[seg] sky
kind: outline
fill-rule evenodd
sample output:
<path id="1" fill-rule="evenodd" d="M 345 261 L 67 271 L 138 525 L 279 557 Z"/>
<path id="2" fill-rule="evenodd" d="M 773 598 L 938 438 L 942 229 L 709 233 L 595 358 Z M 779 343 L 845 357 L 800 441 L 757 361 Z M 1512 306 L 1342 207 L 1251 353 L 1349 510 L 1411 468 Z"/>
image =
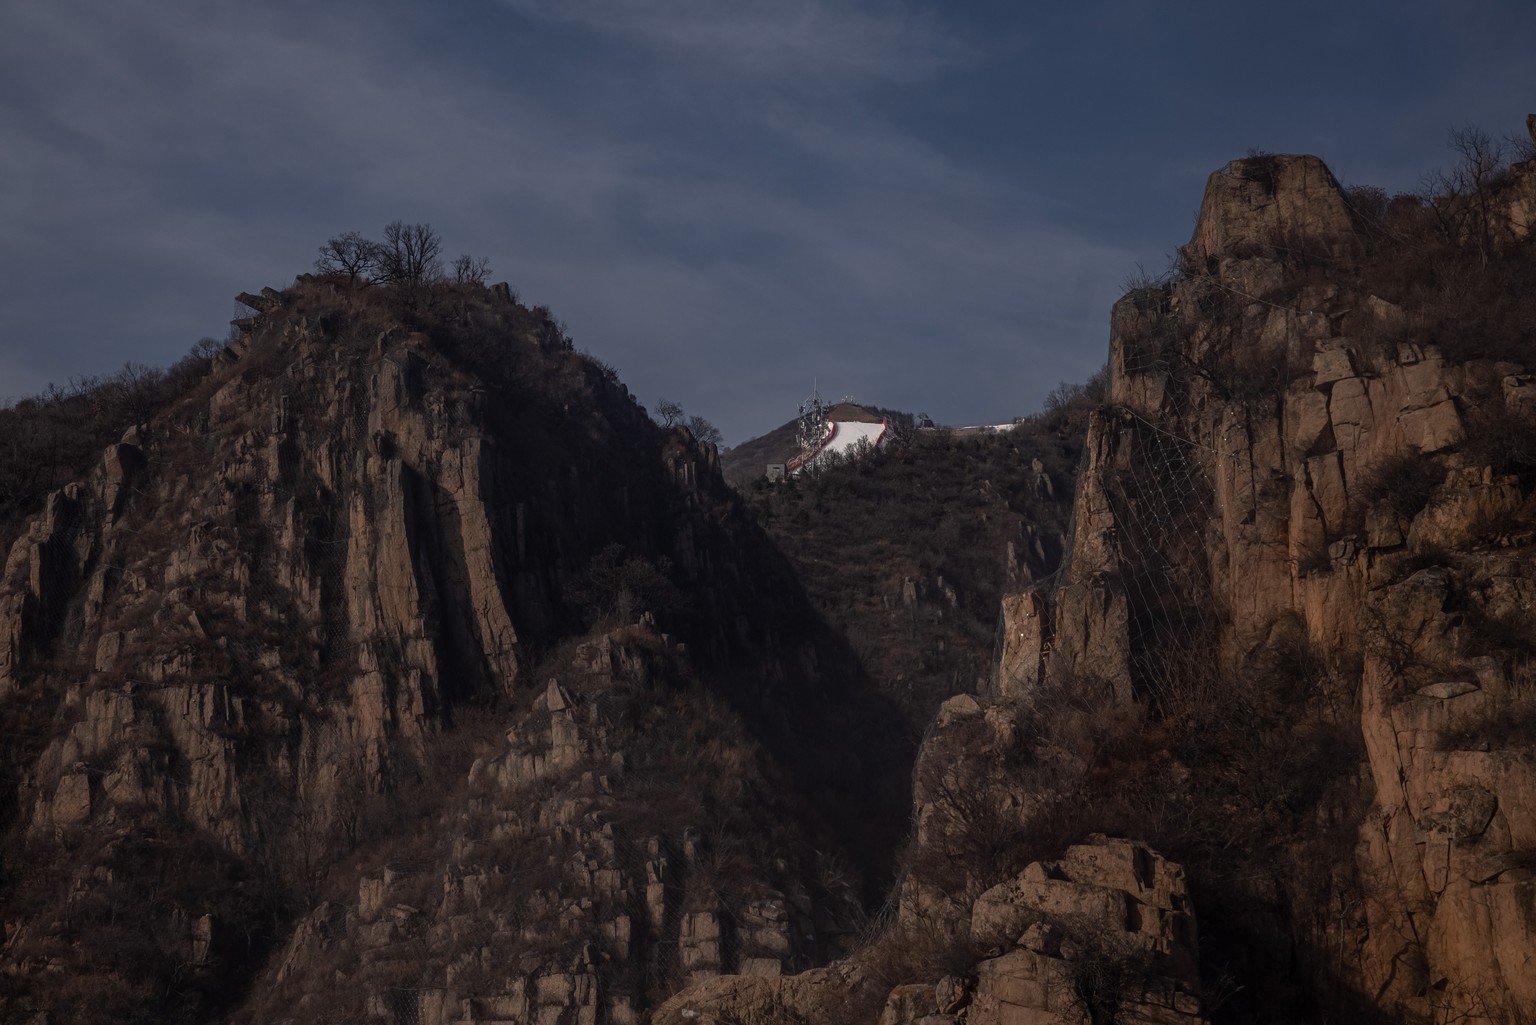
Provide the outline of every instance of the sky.
<path id="1" fill-rule="evenodd" d="M 1156 274 L 1190 235 L 1207 174 L 1252 150 L 1317 153 L 1345 183 L 1415 191 L 1428 171 L 1450 164 L 1449 131 L 1473 123 L 1496 135 L 1520 133 L 1536 104 L 1536 6 L 1527 2 L 1157 3 L 1146 0 L 1050 5 L 980 0 L 365 0 L 188 0 L 0 0 L 0 401 L 131 362 L 167 366 L 203 337 L 225 337 L 238 292 L 291 283 L 330 236 L 354 230 L 375 238 L 390 221 L 432 224 L 450 256 L 478 255 L 529 304 L 548 304 L 580 348 L 610 363 L 645 405 L 666 397 L 717 424 L 730 445 L 785 422 L 808 392 L 926 414 L 945 424 L 997 423 L 1037 410 L 1052 386 L 1086 378 L 1106 360 L 1110 306 L 1140 267 Z"/>

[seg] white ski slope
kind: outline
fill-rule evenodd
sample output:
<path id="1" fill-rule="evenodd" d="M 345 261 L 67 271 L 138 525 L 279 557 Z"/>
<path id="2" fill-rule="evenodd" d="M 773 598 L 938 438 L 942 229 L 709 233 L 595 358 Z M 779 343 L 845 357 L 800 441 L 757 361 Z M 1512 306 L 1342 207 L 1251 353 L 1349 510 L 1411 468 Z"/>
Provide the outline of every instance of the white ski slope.
<path id="1" fill-rule="evenodd" d="M 872 423 L 853 421 L 834 421 L 829 423 L 829 431 L 817 448 L 807 456 L 791 462 L 790 472 L 797 473 L 827 457 L 829 453 L 842 455 L 864 442 L 872 447 L 878 447 L 884 438 L 888 426 L 884 422 Z"/>
<path id="2" fill-rule="evenodd" d="M 872 447 L 878 445 L 886 430 L 886 423 L 848 422 L 833 422 L 831 435 L 824 444 L 818 456 L 831 452 L 841 454 L 855 447 L 861 442 L 866 442 Z"/>

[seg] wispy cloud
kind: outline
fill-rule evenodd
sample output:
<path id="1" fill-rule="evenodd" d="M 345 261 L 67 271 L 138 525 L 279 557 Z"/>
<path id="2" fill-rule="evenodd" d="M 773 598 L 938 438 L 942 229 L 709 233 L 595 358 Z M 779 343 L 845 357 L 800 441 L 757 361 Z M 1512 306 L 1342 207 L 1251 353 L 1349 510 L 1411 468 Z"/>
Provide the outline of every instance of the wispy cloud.
<path id="1" fill-rule="evenodd" d="M 259 9 L 177 0 L 12 2 L 0 38 L 0 239 L 0 364 L 12 389 L 135 361 L 169 363 L 200 335 L 221 333 L 235 293 L 304 271 L 327 235 L 402 220 L 431 222 L 456 252 L 482 254 L 529 299 L 551 303 L 582 344 L 614 364 L 645 401 L 664 394 L 717 421 L 731 441 L 775 424 L 816 376 L 828 390 L 927 411 L 941 419 L 1000 419 L 1031 409 L 1057 380 L 1084 376 L 1104 358 L 1109 303 L 1137 261 L 1152 266 L 1186 237 L 1206 173 L 1252 146 L 1320 149 L 1347 173 L 1434 165 L 1448 124 L 1476 119 L 1497 132 L 1524 119 L 1505 110 L 1536 74 L 1514 44 L 1450 36 L 1445 61 L 1401 72 L 1421 84 L 1393 82 L 1393 61 L 1374 57 L 1368 86 L 1378 105 L 1346 116 L 1339 82 L 1257 75 L 1289 84 L 1283 96 L 1258 89 L 1217 92 L 1255 28 L 1241 19 L 1143 17 L 1128 29 L 1101 9 L 1027 18 L 1001 5 L 938 5 L 897 0 L 496 0 L 448 0 L 430 11 L 402 0 L 273 1 Z M 1162 119 L 1194 95 L 1210 101 L 1211 117 Z M 1470 107 L 1452 119 L 1424 98 L 1439 88 Z M 1390 145 L 1359 130 L 1360 124 L 1390 127 Z M 1440 38 L 1394 22 L 1426 47 Z M 1037 41 L 1019 57 L 1021 33 Z"/>
<path id="2" fill-rule="evenodd" d="M 803 75 L 840 79 L 912 80 L 926 76 L 965 57 L 969 49 L 927 11 L 906 2 L 859 3 L 847 0 L 747 0 L 723 4 L 717 0 L 635 0 L 621 5 L 601 0 L 505 0 L 514 10 L 541 19 L 581 24 L 593 30 L 633 40 L 748 75 L 782 77 L 788 83 Z"/>
<path id="3" fill-rule="evenodd" d="M 666 3 L 549 5 L 511 0 L 524 16 L 578 23 L 674 55 L 663 81 L 635 89 L 633 66 L 572 66 L 557 83 L 531 83 L 500 66 L 420 50 L 405 25 L 342 8 L 255 19 L 231 8 L 129 2 L 87 16 L 80 2 L 32 7 L 0 54 L 29 89 L 28 102 L 0 107 L 8 145 L 0 169 L 18 185 L 3 194 L 16 245 L 30 249 L 25 294 L 5 305 L 0 357 L 37 375 L 68 376 L 60 368 L 107 369 L 129 358 L 166 362 L 231 315 L 229 295 L 303 270 L 326 235 L 400 218 L 433 222 L 454 249 L 486 254 L 528 297 L 552 303 L 583 343 L 614 363 L 645 400 L 665 393 L 718 420 L 732 440 L 771 425 L 817 372 L 875 401 L 910 402 L 961 418 L 968 405 L 1018 412 L 1082 357 L 1056 354 L 1081 325 L 1059 313 L 1059 296 L 1123 254 L 1073 235 L 1018 189 L 964 168 L 846 94 L 812 96 L 792 83 L 898 80 L 939 70 L 962 50 L 933 21 L 896 6 Z M 70 279 L 89 299 L 65 319 L 51 295 Z M 1022 377 L 1058 365 L 1038 388 Z"/>

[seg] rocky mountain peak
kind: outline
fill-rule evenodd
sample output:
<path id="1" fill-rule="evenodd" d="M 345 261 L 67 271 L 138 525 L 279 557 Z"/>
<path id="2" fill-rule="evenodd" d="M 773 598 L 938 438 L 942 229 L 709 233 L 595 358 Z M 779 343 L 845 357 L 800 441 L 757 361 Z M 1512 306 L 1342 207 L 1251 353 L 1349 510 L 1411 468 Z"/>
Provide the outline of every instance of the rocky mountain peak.
<path id="1" fill-rule="evenodd" d="M 1325 163 L 1311 155 L 1258 154 L 1232 161 L 1208 177 L 1192 239 L 1185 250 L 1185 259 L 1208 273 L 1220 272 L 1224 260 L 1242 259 L 1276 248 L 1304 248 L 1312 245 L 1334 257 L 1347 257 L 1356 242 L 1354 223 L 1340 185 Z"/>
<path id="2" fill-rule="evenodd" d="M 817 622 L 795 580 L 722 482 L 713 450 L 652 423 L 608 367 L 576 350 L 547 311 L 520 306 L 506 290 L 447 284 L 405 295 L 312 276 L 240 297 L 251 310 L 201 378 L 107 449 L 82 477 L 54 491 L 19 528 L 0 579 L 0 709 L 9 718 L 6 873 L 8 1011 L 79 1021 L 230 1013 L 239 999 L 258 1017 L 327 1014 L 403 983 L 387 966 L 428 935 L 448 948 L 409 977 L 443 1008 L 529 998 L 555 973 L 568 977 L 561 1015 L 621 1015 L 700 967 L 824 957 L 882 877 L 904 817 L 899 720 L 866 688 L 845 648 Z M 795 915 L 764 918 L 761 950 L 730 930 L 679 954 L 711 922 L 790 893 Z M 485 971 L 484 931 L 494 932 L 514 975 Z M 343 995 L 330 980 L 353 957 L 370 966 Z M 849 716 L 877 728 L 865 738 L 837 739 Z M 195 846 L 203 870 L 176 868 Z M 341 864 L 377 879 L 360 889 Z"/>

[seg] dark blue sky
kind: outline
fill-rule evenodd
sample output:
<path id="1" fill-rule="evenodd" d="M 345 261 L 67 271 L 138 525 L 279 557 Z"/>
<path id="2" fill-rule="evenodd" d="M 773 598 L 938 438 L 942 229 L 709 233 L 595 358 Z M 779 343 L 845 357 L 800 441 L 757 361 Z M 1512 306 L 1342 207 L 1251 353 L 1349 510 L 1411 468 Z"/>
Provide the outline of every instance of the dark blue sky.
<path id="1" fill-rule="evenodd" d="M 1105 359 L 1109 306 L 1139 263 L 1155 272 L 1188 236 L 1207 174 L 1251 149 L 1319 153 L 1343 181 L 1412 191 L 1425 172 L 1448 163 L 1448 130 L 1471 121 L 1497 135 L 1519 132 L 1536 103 L 1536 6 L 1528 3 L 1103 3 L 1075 5 L 806 0 L 506 0 L 278 2 L 0 0 L 0 400 L 130 361 L 166 365 L 205 335 L 224 336 L 236 292 L 289 283 L 328 236 L 351 229 L 375 236 L 389 220 L 430 221 L 453 254 L 479 254 L 528 301 L 550 304 L 580 346 L 612 364 L 644 403 L 667 397 L 715 421 L 733 443 L 783 422 L 815 381 L 825 395 L 926 412 L 945 423 L 996 422 L 1033 410 L 1057 381 L 1084 379 Z"/>

